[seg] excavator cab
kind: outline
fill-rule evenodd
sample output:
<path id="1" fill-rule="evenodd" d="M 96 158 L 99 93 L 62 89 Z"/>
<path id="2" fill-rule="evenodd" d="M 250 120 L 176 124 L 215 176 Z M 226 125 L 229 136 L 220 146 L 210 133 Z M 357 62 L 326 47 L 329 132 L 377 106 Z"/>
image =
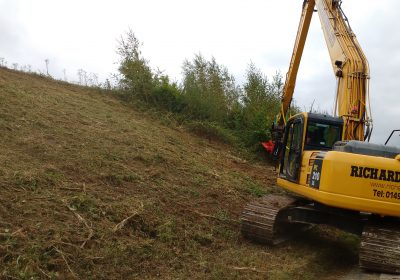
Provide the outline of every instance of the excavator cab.
<path id="1" fill-rule="evenodd" d="M 294 116 L 287 122 L 282 145 L 283 149 L 280 161 L 280 177 L 293 182 L 298 182 L 303 151 L 327 151 L 331 150 L 335 142 L 342 140 L 343 123 L 343 119 L 320 114 L 310 113 L 301 113 Z"/>

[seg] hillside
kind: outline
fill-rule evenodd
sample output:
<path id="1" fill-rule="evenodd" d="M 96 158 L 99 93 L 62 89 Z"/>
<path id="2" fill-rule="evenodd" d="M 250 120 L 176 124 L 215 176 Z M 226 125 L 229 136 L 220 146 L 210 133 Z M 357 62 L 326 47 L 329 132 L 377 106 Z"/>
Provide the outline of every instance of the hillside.
<path id="1" fill-rule="evenodd" d="M 335 279 L 336 272 L 349 270 L 357 261 L 356 246 L 352 236 L 323 228 L 318 228 L 277 248 L 254 244 L 240 237 L 238 217 L 245 202 L 265 193 L 279 191 L 273 187 L 275 177 L 274 168 L 265 163 L 246 161 L 233 148 L 215 141 L 198 137 L 169 121 L 167 116 L 149 113 L 127 105 L 110 94 L 41 77 L 0 68 L 0 273 L 4 279 L 49 279 L 53 278 L 82 279 L 322 279 Z"/>

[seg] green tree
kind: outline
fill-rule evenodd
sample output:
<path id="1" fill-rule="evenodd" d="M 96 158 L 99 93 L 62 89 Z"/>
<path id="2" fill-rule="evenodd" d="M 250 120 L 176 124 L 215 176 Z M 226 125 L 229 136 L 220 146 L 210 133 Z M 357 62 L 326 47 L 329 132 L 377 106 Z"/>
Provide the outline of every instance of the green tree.
<path id="1" fill-rule="evenodd" d="M 283 87 L 282 78 L 280 74 L 278 73 L 274 76 L 272 82 L 269 82 L 267 77 L 252 63 L 250 63 L 247 70 L 246 77 L 246 82 L 244 85 L 244 94 L 242 99 L 243 109 L 242 130 L 246 132 L 242 134 L 243 141 L 248 145 L 253 145 L 261 141 L 266 141 L 269 137 L 269 130 L 274 119 L 279 110 L 281 92 Z"/>
<path id="2" fill-rule="evenodd" d="M 183 97 L 186 104 L 186 113 L 195 119 L 213 121 L 222 124 L 226 122 L 230 112 L 237 105 L 240 92 L 239 87 L 236 86 L 234 77 L 228 72 L 227 68 L 218 64 L 214 57 L 208 62 L 201 54 L 197 54 L 192 61 L 186 60 L 183 65 Z"/>
<path id="3" fill-rule="evenodd" d="M 149 103 L 153 87 L 153 74 L 147 60 L 144 59 L 140 50 L 141 44 L 131 29 L 124 36 L 120 38 L 117 52 L 120 56 L 119 67 L 119 71 L 122 75 L 120 82 L 122 88 L 125 92 L 128 98 L 131 99 L 136 96 Z"/>

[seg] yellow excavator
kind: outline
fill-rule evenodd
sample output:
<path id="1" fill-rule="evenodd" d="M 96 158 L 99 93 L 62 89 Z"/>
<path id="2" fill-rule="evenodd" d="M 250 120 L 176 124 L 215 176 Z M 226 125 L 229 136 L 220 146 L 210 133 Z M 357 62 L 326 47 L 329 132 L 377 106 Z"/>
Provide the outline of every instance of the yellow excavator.
<path id="1" fill-rule="evenodd" d="M 293 233 L 317 224 L 326 224 L 361 236 L 359 263 L 363 269 L 400 274 L 400 148 L 369 143 L 372 130 L 372 122 L 369 103 L 369 65 L 342 9 L 340 0 L 304 0 L 300 22 L 292 56 L 283 91 L 280 112 L 272 129 L 272 140 L 267 146 L 279 162 L 277 185 L 287 190 L 287 194 L 270 194 L 246 205 L 241 215 L 241 231 L 244 236 L 255 241 L 274 245 L 289 237 Z M 313 12 L 318 12 L 337 83 L 334 116 L 304 112 L 293 116 L 289 115 L 297 74 Z"/>

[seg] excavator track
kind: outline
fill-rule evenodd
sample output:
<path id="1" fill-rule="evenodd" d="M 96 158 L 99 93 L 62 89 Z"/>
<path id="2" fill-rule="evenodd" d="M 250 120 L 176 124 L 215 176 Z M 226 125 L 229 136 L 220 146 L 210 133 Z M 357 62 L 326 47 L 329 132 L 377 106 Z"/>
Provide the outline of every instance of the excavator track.
<path id="1" fill-rule="evenodd" d="M 245 207 L 240 218 L 241 222 L 241 231 L 244 237 L 257 242 L 273 245 L 278 244 L 287 239 L 283 229 L 286 225 L 279 222 L 279 214 L 282 210 L 295 203 L 296 199 L 290 196 L 278 195 L 267 195 L 258 200 L 248 203 Z"/>
<path id="2" fill-rule="evenodd" d="M 390 223 L 384 224 L 380 223 L 370 224 L 366 225 L 362 234 L 359 257 L 360 267 L 361 267 L 367 270 L 400 274 L 400 224 L 398 220 L 396 223 Z"/>

